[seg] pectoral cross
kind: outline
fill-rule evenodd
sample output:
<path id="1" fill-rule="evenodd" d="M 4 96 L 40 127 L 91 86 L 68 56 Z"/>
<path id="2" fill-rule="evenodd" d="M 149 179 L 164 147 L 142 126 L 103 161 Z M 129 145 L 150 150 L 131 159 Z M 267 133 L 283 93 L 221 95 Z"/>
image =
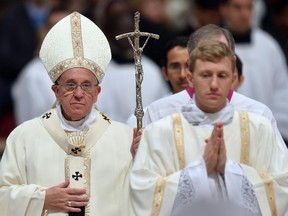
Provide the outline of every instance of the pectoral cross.
<path id="1" fill-rule="evenodd" d="M 124 38 L 128 38 L 128 40 L 133 49 L 134 53 L 135 74 L 136 90 L 136 106 L 134 114 L 137 120 L 137 128 L 138 130 L 142 128 L 142 119 L 144 115 L 144 113 L 142 103 L 141 86 L 143 79 L 143 71 L 141 63 L 141 59 L 142 53 L 150 37 L 154 38 L 155 39 L 159 39 L 159 35 L 151 33 L 145 32 L 140 32 L 139 28 L 140 14 L 139 12 L 136 12 L 134 18 L 134 24 L 135 28 L 134 32 L 125 33 L 120 35 L 116 36 L 116 40 L 119 40 Z M 139 44 L 139 39 L 142 35 L 147 37 L 145 42 L 143 46 L 141 48 Z M 132 38 L 134 38 L 134 45 L 131 39 Z"/>

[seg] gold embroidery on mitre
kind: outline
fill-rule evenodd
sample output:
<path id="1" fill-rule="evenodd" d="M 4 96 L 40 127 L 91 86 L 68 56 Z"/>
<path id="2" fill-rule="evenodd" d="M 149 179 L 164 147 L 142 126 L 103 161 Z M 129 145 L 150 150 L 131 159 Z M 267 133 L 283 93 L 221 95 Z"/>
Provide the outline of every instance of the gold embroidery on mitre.
<path id="1" fill-rule="evenodd" d="M 160 177 L 157 182 L 154 194 L 153 206 L 152 207 L 151 216 L 158 216 L 160 212 L 161 207 L 163 199 L 164 192 L 167 179 L 167 177 Z"/>
<path id="2" fill-rule="evenodd" d="M 67 70 L 78 66 L 79 68 L 80 66 L 89 70 L 92 71 L 95 75 L 98 81 L 103 79 L 104 75 L 105 75 L 101 68 L 96 64 L 92 61 L 88 59 L 78 58 L 69 58 L 71 59 L 67 59 L 59 63 L 49 71 L 49 76 L 50 76 L 52 80 L 56 81 L 61 74 Z"/>
<path id="3" fill-rule="evenodd" d="M 185 165 L 185 159 L 184 148 L 183 133 L 183 129 L 181 119 L 179 114 L 177 113 L 176 113 L 172 115 L 173 125 L 174 136 L 176 145 L 178 160 L 179 165 L 179 169 L 183 169 Z"/>
<path id="4" fill-rule="evenodd" d="M 249 120 L 248 113 L 246 112 L 239 112 L 240 125 L 241 135 L 241 150 L 240 163 L 244 164 L 249 165 L 250 155 L 250 135 Z"/>
<path id="5" fill-rule="evenodd" d="M 67 70 L 79 66 L 77 67 L 82 67 L 87 69 L 94 73 L 98 81 L 101 81 L 105 75 L 101 68 L 93 61 L 86 58 L 84 56 L 83 44 L 81 28 L 81 17 L 79 13 L 75 12 L 70 15 L 71 31 L 72 44 L 73 52 L 73 58 L 70 58 L 63 61 L 59 63 L 55 66 L 49 71 L 49 75 L 53 81 L 56 81 L 63 72 Z"/>
<path id="6" fill-rule="evenodd" d="M 81 30 L 81 18 L 79 13 L 75 12 L 71 14 L 71 30 L 72 42 L 74 57 L 77 58 L 84 58 L 83 47 L 82 35 Z"/>
<path id="7" fill-rule="evenodd" d="M 272 179 L 270 176 L 263 172 L 259 172 L 259 174 L 263 181 L 265 187 L 266 195 L 270 208 L 271 214 L 273 216 L 277 216 L 276 199 L 275 201 L 274 187 Z"/>

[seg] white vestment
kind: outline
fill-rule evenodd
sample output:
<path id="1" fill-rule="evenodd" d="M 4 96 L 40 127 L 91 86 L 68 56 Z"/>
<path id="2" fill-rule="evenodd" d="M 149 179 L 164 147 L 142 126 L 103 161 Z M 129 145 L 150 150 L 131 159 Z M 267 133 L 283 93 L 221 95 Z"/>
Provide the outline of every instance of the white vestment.
<path id="1" fill-rule="evenodd" d="M 239 56 L 243 63 L 243 74 L 245 78 L 243 85 L 239 88 L 238 92 L 263 103 L 271 109 L 274 115 L 281 133 L 285 139 L 288 139 L 288 117 L 287 113 L 288 107 L 288 71 L 285 57 L 279 45 L 272 36 L 260 29 L 256 28 L 251 30 L 251 43 L 235 43 L 235 51 Z"/>
<path id="2" fill-rule="evenodd" d="M 6 216 L 30 216 L 51 215 L 55 216 L 68 215 L 67 213 L 58 213 L 43 209 L 45 194 L 45 189 L 58 185 L 63 182 L 69 177 L 70 183 L 69 187 L 84 187 L 90 199 L 88 204 L 85 209 L 85 216 L 94 216 L 99 215 L 104 216 L 122 216 L 133 215 L 129 200 L 129 174 L 132 163 L 132 157 L 130 151 L 130 146 L 132 142 L 133 132 L 132 128 L 117 122 L 111 121 L 103 114 L 96 111 L 96 120 L 92 123 L 88 130 L 72 132 L 66 132 L 62 129 L 56 109 L 51 109 L 40 117 L 27 121 L 16 128 L 8 137 L 6 147 L 0 166 L 0 205 L 1 215 Z"/>
<path id="3" fill-rule="evenodd" d="M 48 75 L 46 70 L 43 64 L 40 59 L 36 57 L 26 65 L 15 82 L 12 87 L 12 95 L 14 107 L 14 111 L 17 125 L 36 117 L 40 115 L 52 107 L 53 103 L 56 99 L 54 94 L 51 90 L 52 82 Z"/>
<path id="4" fill-rule="evenodd" d="M 126 123 L 127 119 L 134 113 L 136 105 L 136 96 L 135 71 L 135 67 L 134 63 L 118 64 L 114 59 L 109 63 L 104 79 L 100 85 L 102 88 L 97 100 L 97 107 L 102 111 L 109 117 L 116 121 Z M 167 95 L 170 93 L 169 87 L 161 73 L 160 68 L 146 56 L 142 56 L 143 75 L 142 90 L 142 106 L 144 107 L 148 105 L 154 101 Z"/>
<path id="5" fill-rule="evenodd" d="M 202 206 L 197 205 L 210 199 L 214 200 L 220 197 L 224 200 L 226 199 L 233 204 L 247 215 L 259 215 L 260 210 L 263 216 L 276 215 L 282 216 L 288 214 L 288 156 L 277 140 L 270 123 L 265 117 L 244 112 L 235 112 L 232 122 L 224 126 L 224 137 L 227 154 L 224 179 L 219 174 L 213 173 L 207 176 L 206 166 L 202 158 L 205 145 L 205 139 L 210 137 L 213 128 L 211 125 L 193 126 L 179 113 L 171 115 L 149 125 L 144 130 L 134 162 L 130 177 L 131 196 L 132 202 L 136 215 L 176 215 L 182 208 L 191 206 L 190 216 L 193 209 L 200 210 Z M 203 207 L 213 209 L 210 204 Z"/>
<path id="6" fill-rule="evenodd" d="M 145 113 L 143 119 L 143 126 L 147 126 L 147 125 L 164 117 L 172 114 L 177 112 L 181 112 L 182 106 L 188 103 L 191 98 L 186 89 L 180 92 L 160 99 L 152 103 L 146 108 Z M 234 105 L 234 109 L 237 111 L 245 111 L 257 114 L 266 117 L 271 123 L 277 136 L 282 144 L 283 149 L 287 149 L 282 137 L 278 129 L 276 121 L 270 109 L 265 105 L 257 101 L 238 93 L 234 91 L 229 102 Z"/>

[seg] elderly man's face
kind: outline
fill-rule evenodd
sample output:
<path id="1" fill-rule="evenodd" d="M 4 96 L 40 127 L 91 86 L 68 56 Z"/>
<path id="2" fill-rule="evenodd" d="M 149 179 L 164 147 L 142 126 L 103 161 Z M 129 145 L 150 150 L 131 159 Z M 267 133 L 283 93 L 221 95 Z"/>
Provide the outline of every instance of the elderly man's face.
<path id="1" fill-rule="evenodd" d="M 87 116 L 96 102 L 98 95 L 101 91 L 101 87 L 97 85 L 97 80 L 93 73 L 87 69 L 83 68 L 72 68 L 63 73 L 57 81 L 57 84 L 52 86 L 52 88 L 55 94 L 57 99 L 61 105 L 63 116 L 68 120 L 73 121 L 82 119 Z"/>
<path id="2" fill-rule="evenodd" d="M 203 61 L 199 59 L 196 60 L 195 66 L 194 70 L 192 74 L 192 79 L 193 85 L 195 89 L 195 100 L 198 107 L 203 111 L 207 113 L 212 113 L 220 111 L 225 105 L 227 96 L 231 87 L 232 82 L 234 78 L 233 76 L 232 65 L 231 61 L 226 57 L 217 62 Z"/>

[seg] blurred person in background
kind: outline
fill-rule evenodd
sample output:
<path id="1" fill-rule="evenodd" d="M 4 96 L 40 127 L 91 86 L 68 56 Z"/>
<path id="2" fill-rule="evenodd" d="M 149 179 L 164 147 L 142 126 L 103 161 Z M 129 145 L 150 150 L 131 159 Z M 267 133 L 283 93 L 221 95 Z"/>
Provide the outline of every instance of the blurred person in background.
<path id="1" fill-rule="evenodd" d="M 97 102 L 97 107 L 112 119 L 125 123 L 131 114 L 133 114 L 136 106 L 136 94 L 134 54 L 133 49 L 126 38 L 117 41 L 114 36 L 134 31 L 134 17 L 127 2 L 122 0 L 111 0 L 104 2 L 105 6 L 103 8 L 103 12 L 100 23 L 104 33 L 107 37 L 111 47 L 112 53 L 112 59 L 107 69 L 107 73 L 101 84 L 103 88 Z M 142 66 L 144 74 L 142 86 L 142 95 L 143 107 L 164 96 L 170 94 L 169 86 L 163 77 L 160 68 L 150 59 L 144 54 L 141 59 Z M 153 40 L 152 37 L 148 42 L 148 43 Z"/>
<path id="2" fill-rule="evenodd" d="M 262 28 L 273 36 L 279 44 L 286 57 L 286 62 L 288 65 L 288 1 L 286 0 L 274 0 L 276 1 L 271 1 L 271 5 L 269 4 L 267 8 L 269 8 L 269 15 L 266 15 L 265 18 L 262 23 Z"/>
<path id="3" fill-rule="evenodd" d="M 183 36 L 179 36 L 169 41 L 166 45 L 163 51 L 162 58 L 162 63 L 161 70 L 163 75 L 165 79 L 170 85 L 171 91 L 173 94 L 181 91 L 187 88 L 190 85 L 187 75 L 189 72 L 188 64 L 189 60 L 188 49 L 187 50 L 188 37 Z"/>
<path id="4" fill-rule="evenodd" d="M 43 24 L 51 8 L 49 0 L 25 0 L 21 1 L 17 0 L 17 1 L 6 2 L 5 10 L 2 11 L 0 22 L 0 62 L 1 66 L 0 75 L 0 89 L 1 93 L 0 98 L 1 102 L 0 107 L 0 138 L 6 139 L 8 135 L 14 128 L 16 126 L 13 111 L 13 105 L 11 91 L 12 86 L 24 66 L 33 58 L 35 49 L 37 45 L 37 32 L 42 24 Z"/>
<path id="5" fill-rule="evenodd" d="M 278 127 L 283 137 L 287 143 L 288 135 L 288 117 L 287 113 L 288 107 L 288 70 L 284 55 L 279 45 L 273 37 L 259 28 L 252 25 L 254 0 L 222 0 L 220 9 L 223 17 L 225 26 L 231 31 L 235 40 L 235 50 L 244 64 L 243 73 L 245 77 L 245 81 L 242 86 L 238 89 L 239 93 L 263 103 L 269 107 L 273 113 L 277 122 Z"/>
<path id="6" fill-rule="evenodd" d="M 26 121 L 39 116 L 51 108 L 56 99 L 55 96 L 51 90 L 52 83 L 43 64 L 38 56 L 39 54 L 40 47 L 46 35 L 51 28 L 59 21 L 70 13 L 67 9 L 53 9 L 49 14 L 46 21 L 38 33 L 38 45 L 35 51 L 36 55 L 21 71 L 17 79 L 12 87 L 12 96 L 13 100 L 14 112 L 17 126 L 25 121 Z"/>
<path id="7" fill-rule="evenodd" d="M 150 58 L 160 67 L 161 65 L 161 51 L 167 42 L 174 37 L 174 32 L 170 29 L 169 18 L 167 13 L 167 9 L 169 0 L 129 0 L 129 4 L 131 5 L 133 11 L 139 11 L 141 13 L 139 27 L 142 32 L 149 32 L 157 34 L 161 37 L 158 40 L 152 39 L 147 44 L 143 52 L 146 56 Z M 145 43 L 146 38 L 140 38 L 141 44 Z"/>
<path id="8" fill-rule="evenodd" d="M 189 3 L 189 21 L 187 26 L 181 31 L 177 34 L 189 36 L 192 33 L 197 29 L 205 25 L 210 24 L 220 25 L 222 21 L 221 15 L 219 11 L 220 0 L 190 0 Z"/>
<path id="9" fill-rule="evenodd" d="M 37 32 L 45 21 L 51 9 L 50 0 L 26 0 L 24 1 L 20 1 L 8 7 L 3 16 L 1 21 L 0 34 L 0 62 L 1 66 L 0 77 L 1 102 L 0 109 L 0 119 L 2 119 L 6 112 L 12 108 L 11 88 L 13 83 L 16 79 L 23 68 L 34 56 L 34 54 L 37 44 Z"/>

